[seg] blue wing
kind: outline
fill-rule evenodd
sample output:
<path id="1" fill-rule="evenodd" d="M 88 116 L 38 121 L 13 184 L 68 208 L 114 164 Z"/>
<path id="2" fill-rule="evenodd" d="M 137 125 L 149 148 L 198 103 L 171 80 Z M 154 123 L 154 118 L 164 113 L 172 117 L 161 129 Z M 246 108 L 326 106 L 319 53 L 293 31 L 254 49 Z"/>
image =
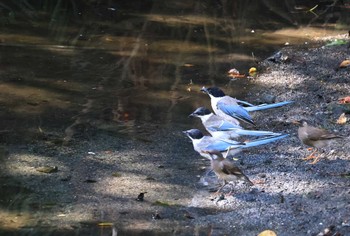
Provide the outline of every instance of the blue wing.
<path id="1" fill-rule="evenodd" d="M 202 151 L 214 151 L 212 150 L 223 152 L 228 150 L 228 148 L 235 148 L 243 146 L 245 146 L 245 143 L 243 143 L 235 141 L 230 141 L 218 140 L 205 147 L 205 150 Z"/>
<path id="2" fill-rule="evenodd" d="M 239 105 L 240 104 L 246 105 L 251 107 L 256 106 L 252 104 L 245 101 L 236 99 L 236 101 Z"/>
<path id="3" fill-rule="evenodd" d="M 220 102 L 217 103 L 217 108 L 226 114 L 232 117 L 246 122 L 254 125 L 254 123 L 251 117 L 246 109 L 239 105 L 228 105 L 224 103 Z"/>
<path id="4" fill-rule="evenodd" d="M 241 126 L 233 124 L 233 123 L 226 121 L 222 121 L 220 125 L 214 125 L 207 128 L 211 130 L 212 131 L 229 131 L 233 129 L 242 129 Z"/>

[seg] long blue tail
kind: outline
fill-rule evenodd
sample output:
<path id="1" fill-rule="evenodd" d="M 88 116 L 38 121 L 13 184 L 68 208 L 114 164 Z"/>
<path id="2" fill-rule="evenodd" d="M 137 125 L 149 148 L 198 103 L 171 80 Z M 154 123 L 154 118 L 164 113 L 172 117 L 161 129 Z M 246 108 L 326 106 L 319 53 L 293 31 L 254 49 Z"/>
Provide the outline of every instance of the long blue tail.
<path id="1" fill-rule="evenodd" d="M 241 147 L 242 148 L 246 148 L 253 147 L 261 145 L 270 143 L 286 137 L 290 135 L 288 134 L 282 134 L 284 135 L 273 136 L 265 138 L 258 139 L 253 141 L 245 142 L 247 144 Z"/>
<path id="2" fill-rule="evenodd" d="M 295 102 L 293 101 L 283 101 L 285 102 L 280 102 L 272 104 L 263 104 L 255 106 L 244 107 L 244 109 L 248 111 L 248 112 L 252 111 L 256 111 L 268 109 L 273 108 L 279 107 Z"/>
<path id="3" fill-rule="evenodd" d="M 277 136 L 282 134 L 280 133 L 276 133 L 269 131 L 250 130 L 238 129 L 234 129 L 234 132 L 239 135 L 256 136 Z"/>

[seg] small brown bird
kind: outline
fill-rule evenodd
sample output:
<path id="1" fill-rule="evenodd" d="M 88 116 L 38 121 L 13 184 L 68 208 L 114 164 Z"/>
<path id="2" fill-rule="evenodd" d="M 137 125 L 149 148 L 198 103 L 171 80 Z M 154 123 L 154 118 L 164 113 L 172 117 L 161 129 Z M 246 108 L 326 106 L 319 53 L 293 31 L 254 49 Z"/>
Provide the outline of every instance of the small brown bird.
<path id="1" fill-rule="evenodd" d="M 343 138 L 343 137 L 334 133 L 328 131 L 324 129 L 318 128 L 308 125 L 308 124 L 305 120 L 301 120 L 301 121 L 294 122 L 300 125 L 301 125 L 298 130 L 298 137 L 303 144 L 310 146 L 316 149 L 307 157 L 303 159 L 306 160 L 314 159 L 314 161 L 310 163 L 313 164 L 318 163 L 319 155 L 314 155 L 318 150 L 328 146 L 334 139 Z"/>
<path id="2" fill-rule="evenodd" d="M 247 182 L 249 185 L 253 185 L 253 184 L 246 175 L 243 174 L 241 170 L 237 167 L 230 161 L 226 158 L 224 158 L 221 152 L 213 150 L 214 151 L 207 151 L 211 158 L 211 167 L 219 179 L 223 180 L 223 185 L 219 188 L 217 192 L 219 192 L 231 181 L 237 181 L 239 180 Z M 231 190 L 229 194 L 231 194 L 232 190 L 232 187 Z"/>

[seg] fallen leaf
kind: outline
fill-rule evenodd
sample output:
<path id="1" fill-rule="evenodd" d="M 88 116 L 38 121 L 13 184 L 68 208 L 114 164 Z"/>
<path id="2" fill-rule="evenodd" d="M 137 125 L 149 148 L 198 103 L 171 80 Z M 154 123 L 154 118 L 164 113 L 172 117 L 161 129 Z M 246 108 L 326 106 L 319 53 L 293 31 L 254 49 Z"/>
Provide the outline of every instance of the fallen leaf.
<path id="1" fill-rule="evenodd" d="M 254 67 L 251 67 L 249 70 L 249 74 L 252 73 L 258 72 L 256 71 L 258 70 Z"/>
<path id="2" fill-rule="evenodd" d="M 277 236 L 277 235 L 274 231 L 270 230 L 266 230 L 257 235 L 260 236 Z"/>
<path id="3" fill-rule="evenodd" d="M 58 171 L 58 167 L 56 166 L 42 166 L 44 167 L 40 167 L 36 168 L 36 171 L 44 173 L 53 173 Z"/>
<path id="4" fill-rule="evenodd" d="M 342 125 L 346 123 L 347 121 L 347 116 L 346 118 L 345 113 L 342 113 L 338 119 L 337 119 L 336 123 Z"/>
<path id="5" fill-rule="evenodd" d="M 350 64 L 350 60 L 345 60 L 341 62 L 339 66 L 339 68 L 345 68 L 349 66 Z"/>
<path id="6" fill-rule="evenodd" d="M 102 222 L 97 224 L 99 225 L 97 226 L 104 227 L 109 226 L 113 226 L 113 223 L 109 222 Z"/>
<path id="7" fill-rule="evenodd" d="M 346 104 L 350 103 L 350 96 L 348 96 L 346 97 L 340 98 L 338 101 L 339 104 Z"/>
<path id="8" fill-rule="evenodd" d="M 251 67 L 249 70 L 249 75 L 255 78 L 257 75 L 257 69 L 255 67 Z"/>
<path id="9" fill-rule="evenodd" d="M 234 78 L 244 78 L 245 76 L 245 74 L 240 74 L 240 73 L 237 69 L 233 68 L 234 69 L 230 69 L 228 72 L 228 76 Z"/>
<path id="10" fill-rule="evenodd" d="M 337 39 L 331 42 L 326 44 L 325 46 L 334 46 L 347 44 L 347 40 Z"/>

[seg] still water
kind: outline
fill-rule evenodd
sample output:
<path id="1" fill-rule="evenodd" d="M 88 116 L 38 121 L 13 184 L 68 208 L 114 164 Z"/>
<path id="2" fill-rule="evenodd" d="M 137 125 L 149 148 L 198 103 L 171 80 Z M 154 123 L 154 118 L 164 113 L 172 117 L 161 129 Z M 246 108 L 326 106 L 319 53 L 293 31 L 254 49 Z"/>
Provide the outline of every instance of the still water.
<path id="1" fill-rule="evenodd" d="M 241 2 L 233 5 L 224 2 L 213 4 L 191 1 L 180 1 L 173 4 L 157 1 L 140 4 L 116 4 L 61 2 L 55 4 L 45 1 L 37 3 L 11 1 L 2 5 L 1 56 L 1 93 L 0 97 L 2 142 L 11 143 L 24 142 L 39 134 L 41 130 L 57 129 L 65 130 L 66 140 L 70 140 L 74 134 L 76 127 L 84 128 L 88 126 L 111 130 L 122 130 L 126 132 L 140 122 L 156 122 L 163 125 L 186 122 L 183 115 L 202 105 L 203 95 L 199 93 L 199 88 L 204 85 L 215 85 L 225 88 L 233 96 L 245 98 L 246 89 L 251 85 L 249 80 L 239 80 L 229 85 L 230 78 L 226 75 L 229 69 L 236 68 L 244 74 L 259 61 L 285 45 L 307 43 L 318 36 L 331 34 L 336 22 L 349 20 L 341 16 L 340 6 L 330 9 L 316 20 L 314 14 L 307 11 L 308 5 L 275 6 L 267 1 L 262 6 Z M 313 27 L 305 28 L 304 22 L 314 22 Z M 324 20 L 325 15 L 330 18 L 337 13 L 338 18 Z M 325 9 L 320 6 L 318 13 Z"/>
<path id="2" fill-rule="evenodd" d="M 174 2 L 152 1 L 138 1 L 128 3 L 92 1 L 85 3 L 78 1 L 6 1 L 0 4 L 1 15 L 0 46 L 0 142 L 5 145 L 21 145 L 43 137 L 43 133 L 59 133 L 61 138 L 57 145 L 68 143 L 76 137 L 84 138 L 99 130 L 105 130 L 132 138 L 135 131 L 141 124 L 155 124 L 159 127 L 186 127 L 190 122 L 187 117 L 198 106 L 209 106 L 209 99 L 198 91 L 203 86 L 217 85 L 235 97 L 249 100 L 245 95 L 254 84 L 253 79 L 238 79 L 232 82 L 227 74 L 229 69 L 236 68 L 243 74 L 247 74 L 250 67 L 258 67 L 257 62 L 267 57 L 285 45 L 310 44 L 314 38 L 341 33 L 348 20 L 348 4 L 329 6 L 325 2 L 311 1 L 307 4 L 295 2 L 276 5 L 271 0 L 254 3 L 250 1 L 238 1 L 231 3 L 220 1 L 213 3 L 206 1 L 178 1 Z M 19 207 L 27 200 L 23 197 L 31 190 L 24 188 L 17 189 L 17 183 L 1 186 L 1 208 Z M 13 207 L 13 201 L 19 205 Z M 313 11 L 308 11 L 317 6 Z"/>

